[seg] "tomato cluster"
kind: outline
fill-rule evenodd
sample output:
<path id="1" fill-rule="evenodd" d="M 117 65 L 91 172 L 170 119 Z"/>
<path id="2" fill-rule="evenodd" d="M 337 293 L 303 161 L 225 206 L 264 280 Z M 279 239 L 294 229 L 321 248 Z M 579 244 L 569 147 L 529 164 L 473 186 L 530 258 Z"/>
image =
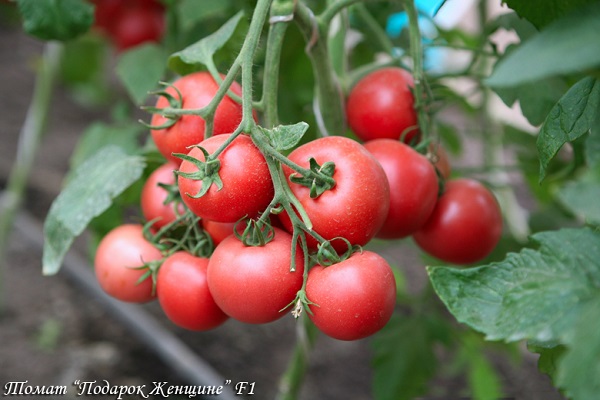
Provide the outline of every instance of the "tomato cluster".
<path id="1" fill-rule="evenodd" d="M 95 19 L 94 26 L 108 37 L 118 50 L 122 51 L 146 42 L 159 42 L 163 36 L 165 28 L 164 5 L 158 0 L 91 0 L 95 7 Z"/>
<path id="2" fill-rule="evenodd" d="M 258 127 L 249 134 L 239 131 L 243 115 L 241 105 L 225 94 L 210 120 L 188 113 L 160 115 L 159 109 L 201 109 L 212 102 L 220 86 L 208 72 L 193 73 L 174 81 L 157 101 L 151 138 L 167 161 L 151 173 L 142 190 L 141 209 L 146 225 L 124 225 L 110 232 L 101 242 L 96 257 L 96 275 L 105 292 L 123 301 L 144 302 L 157 298 L 167 317 L 179 326 L 193 330 L 210 330 L 231 318 L 250 324 L 270 323 L 282 317 L 287 309 L 297 316 L 304 309 L 314 324 L 327 335 L 342 340 L 358 340 L 379 331 L 390 319 L 396 303 L 396 284 L 392 268 L 382 256 L 361 248 L 374 238 L 395 239 L 412 236 L 423 250 L 442 260 L 457 263 L 471 263 L 485 257 L 497 243 L 503 223 L 495 197 L 480 183 L 466 179 L 449 179 L 450 167 L 442 148 L 428 145 L 427 156 L 410 146 L 420 142 L 409 79 L 403 70 L 387 68 L 367 76 L 357 84 L 348 97 L 348 121 L 365 143 L 341 136 L 321 137 L 298 146 L 286 156 L 276 150 Z M 370 97 L 378 99 L 385 110 L 378 119 L 364 113 Z M 235 83 L 230 90 L 240 96 L 242 88 Z"/>

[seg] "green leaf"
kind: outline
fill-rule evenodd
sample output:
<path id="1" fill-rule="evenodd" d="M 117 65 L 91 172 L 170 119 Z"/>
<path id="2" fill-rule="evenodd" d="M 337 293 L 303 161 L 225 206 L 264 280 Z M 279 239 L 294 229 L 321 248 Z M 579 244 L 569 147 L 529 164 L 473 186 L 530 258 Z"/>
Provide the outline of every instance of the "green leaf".
<path id="1" fill-rule="evenodd" d="M 143 125 L 136 123 L 131 123 L 115 125 L 109 125 L 102 122 L 94 122 L 83 133 L 78 142 L 71 156 L 70 163 L 70 169 L 74 171 L 84 162 L 95 155 L 99 150 L 106 146 L 111 145 L 117 146 L 127 154 L 134 154 L 139 148 L 138 139 L 143 130 Z"/>
<path id="2" fill-rule="evenodd" d="M 157 82 L 161 80 L 165 72 L 166 67 L 165 60 L 167 55 L 163 49 L 155 44 L 146 44 L 136 47 L 124 53 L 120 58 L 116 67 L 116 72 L 127 90 L 134 103 L 139 105 L 143 103 L 148 96 L 148 92 L 156 88 Z"/>
<path id="3" fill-rule="evenodd" d="M 531 124 L 536 126 L 542 124 L 556 103 L 567 90 L 568 88 L 564 80 L 558 77 L 551 77 L 538 82 L 534 82 L 512 87 L 495 88 L 494 90 L 506 105 L 510 107 L 518 100 L 523 114 Z"/>
<path id="4" fill-rule="evenodd" d="M 495 87 L 508 87 L 541 80 L 548 77 L 566 74 L 580 73 L 600 66 L 600 41 L 597 34 L 600 30 L 600 3 L 596 2 L 576 11 L 550 25 L 537 35 L 524 42 L 497 63 L 492 74 L 485 82 L 490 86 Z"/>
<path id="5" fill-rule="evenodd" d="M 529 343 L 527 348 L 531 351 L 539 354 L 538 365 L 540 372 L 547 374 L 555 382 L 559 361 L 566 351 L 566 347 L 565 346 L 554 343 L 550 346 L 538 345 Z"/>
<path id="6" fill-rule="evenodd" d="M 180 23 L 183 30 L 188 30 L 194 27 L 198 23 L 208 18 L 216 17 L 220 17 L 226 14 L 231 4 L 231 0 L 207 1 L 202 3 L 202 7 L 198 6 L 198 0 L 181 0 L 177 6 L 177 14 Z"/>
<path id="7" fill-rule="evenodd" d="M 580 218 L 587 223 L 600 226 L 600 180 L 597 175 L 592 172 L 588 172 L 575 181 L 570 181 L 558 191 L 557 196 L 559 203 L 573 214 Z"/>
<path id="8" fill-rule="evenodd" d="M 500 380 L 497 372 L 486 357 L 484 344 L 479 335 L 463 333 L 461 336 L 462 344 L 461 350 L 465 359 L 466 363 L 468 383 L 470 388 L 473 399 L 482 400 L 495 400 L 503 397 Z"/>
<path id="9" fill-rule="evenodd" d="M 600 296 L 597 292 L 595 297 L 584 305 L 572 329 L 573 333 L 568 339 L 569 349 L 559 361 L 559 367 L 557 375 L 557 385 L 564 389 L 568 397 L 577 400 L 596 400 L 600 391 L 600 333 L 597 324 L 600 319 Z"/>
<path id="10" fill-rule="evenodd" d="M 99 215 L 111 206 L 112 200 L 140 178 L 146 165 L 142 157 L 128 155 L 116 146 L 107 146 L 79 166 L 73 178 L 54 201 L 46 218 L 44 226 L 43 273 L 47 275 L 55 274 L 60 268 L 63 259 L 75 238 L 81 234 L 93 218 Z"/>
<path id="11" fill-rule="evenodd" d="M 589 136 L 587 138 L 585 144 L 585 157 L 587 165 L 591 168 L 595 168 L 600 166 L 600 114 L 596 116 L 596 117 L 591 127 Z"/>
<path id="12" fill-rule="evenodd" d="M 259 128 L 269 139 L 270 143 L 276 150 L 281 151 L 292 149 L 298 144 L 309 127 L 307 123 L 303 122 L 300 122 L 293 125 L 281 125 L 271 129 L 267 129 L 260 127 Z"/>
<path id="13" fill-rule="evenodd" d="M 395 315 L 381 331 L 374 336 L 372 343 L 374 353 L 372 362 L 373 366 L 374 381 L 373 386 L 375 400 L 411 400 L 418 396 L 426 393 L 429 380 L 435 375 L 437 362 L 433 349 L 434 340 L 428 323 L 423 317 L 415 316 L 399 316 Z"/>
<path id="14" fill-rule="evenodd" d="M 589 77 L 581 80 L 570 88 L 567 92 L 551 110 L 542 127 L 536 143 L 540 161 L 540 182 L 545 176 L 546 170 L 550 162 L 565 143 L 574 141 L 589 132 L 600 110 L 600 81 Z"/>
<path id="15" fill-rule="evenodd" d="M 546 341 L 563 339 L 577 317 L 580 304 L 597 293 L 600 285 L 600 233 L 587 228 L 538 233 L 532 236 L 532 241 L 540 246 L 537 250 L 526 248 L 519 253 L 509 253 L 504 261 L 469 269 L 456 269 L 445 267 L 428 268 L 429 276 L 438 295 L 458 321 L 486 334 L 487 339 L 513 341 L 528 339 Z"/>
<path id="16" fill-rule="evenodd" d="M 582 5 L 593 2 L 595 0 L 571 0 L 567 1 L 563 0 L 503 0 L 510 8 L 516 11 L 521 17 L 526 19 L 535 25 L 538 29 L 567 14 L 571 11 Z"/>
<path id="17" fill-rule="evenodd" d="M 231 18 L 220 28 L 212 34 L 204 38 L 182 50 L 175 53 L 170 56 L 168 62 L 169 68 L 178 73 L 184 74 L 190 71 L 190 67 L 194 68 L 197 64 L 211 65 L 213 62 L 213 56 L 215 52 L 223 47 L 228 40 L 232 37 L 239 22 L 242 18 L 244 12 L 240 11 Z"/>
<path id="18" fill-rule="evenodd" d="M 64 41 L 72 39 L 88 31 L 93 22 L 94 16 L 94 6 L 88 2 L 81 0 L 17 0 L 18 7 L 23 19 L 23 28 L 28 34 L 43 40 L 57 40 Z"/>

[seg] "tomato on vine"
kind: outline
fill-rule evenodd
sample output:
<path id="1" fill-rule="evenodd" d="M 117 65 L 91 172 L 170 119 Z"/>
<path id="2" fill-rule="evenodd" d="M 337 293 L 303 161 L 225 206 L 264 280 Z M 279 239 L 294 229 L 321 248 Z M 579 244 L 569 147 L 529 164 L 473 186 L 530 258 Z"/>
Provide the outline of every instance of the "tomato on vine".
<path id="1" fill-rule="evenodd" d="M 158 272 L 156 280 L 156 291 L 159 304 L 169 319 L 178 326 L 189 330 L 202 331 L 212 329 L 224 323 L 229 318 L 216 304 L 209 290 L 207 280 L 207 271 L 209 259 L 204 257 L 196 257 L 189 253 L 181 251 L 169 256 L 165 259 Z"/>
<path id="2" fill-rule="evenodd" d="M 206 127 L 204 119 L 197 115 L 181 115 L 172 125 L 159 129 L 151 129 L 152 138 L 158 149 L 165 158 L 179 165 L 182 160 L 172 155 L 174 153 L 187 153 L 190 146 L 196 145 L 203 141 Z M 208 105 L 218 91 L 219 86 L 210 73 L 202 71 L 186 75 L 178 79 L 170 86 L 165 89 L 165 93 L 180 101 L 180 109 L 199 109 Z M 241 121 L 242 117 L 242 106 L 226 95 L 217 106 L 214 116 L 213 127 L 213 135 L 229 133 L 233 133 Z M 167 125 L 173 121 L 155 112 L 151 121 L 151 126 L 156 127 Z M 167 97 L 161 95 L 157 101 L 155 107 L 161 109 L 171 106 Z M 241 96 L 241 86 L 235 81 L 229 89 L 234 93 Z"/>
<path id="3" fill-rule="evenodd" d="M 426 252 L 443 261 L 458 264 L 469 264 L 482 260 L 492 251 L 500 239 L 503 225 L 501 210 L 495 197 L 485 186 L 473 179 L 462 178 L 446 181 L 445 190 L 439 198 L 435 208 L 429 219 L 423 227 L 413 235 L 415 242 Z"/>
<path id="4" fill-rule="evenodd" d="M 292 303 L 303 284 L 304 259 L 301 249 L 297 246 L 294 260 L 296 271 L 290 271 L 292 256 L 292 236 L 284 230 L 274 227 L 272 240 L 261 246 L 252 246 L 246 245 L 234 235 L 229 236 L 216 247 L 210 259 L 207 272 L 209 288 L 216 302 L 223 311 L 231 317 L 242 322 L 256 324 L 272 322 L 284 316 L 284 309 Z"/>
<path id="5" fill-rule="evenodd" d="M 141 280 L 148 272 L 148 268 L 141 268 L 146 263 L 162 260 L 162 253 L 144 237 L 142 224 L 125 224 L 115 228 L 103 237 L 96 251 L 94 263 L 97 280 L 104 291 L 111 296 L 124 302 L 144 303 L 154 299 L 152 279 L 148 278 Z"/>
<path id="6" fill-rule="evenodd" d="M 411 89 L 414 85 L 412 77 L 408 71 L 397 67 L 387 67 L 372 72 L 361 79 L 353 86 L 347 98 L 346 109 L 348 123 L 353 132 L 363 141 L 367 141 L 379 138 L 400 139 L 407 144 L 419 140 L 420 134 L 418 127 L 417 113 L 414 108 L 414 97 Z"/>
<path id="7" fill-rule="evenodd" d="M 390 199 L 390 188 L 384 170 L 374 157 L 360 143 L 345 137 L 331 136 L 317 139 L 300 146 L 290 153 L 289 160 L 305 168 L 309 168 L 309 159 L 314 158 L 319 165 L 329 162 L 335 162 L 335 169 L 333 175 L 335 186 L 312 199 L 310 188 L 291 181 L 290 176 L 296 172 L 284 164 L 283 169 L 291 189 L 305 210 L 312 224 L 314 231 L 327 240 L 342 237 L 348 240 L 351 245 L 364 245 L 373 238 L 384 224 L 389 209 Z M 287 215 L 281 214 L 279 219 L 288 231 L 292 231 L 291 221 Z M 348 248 L 343 241 L 334 240 L 332 244 L 337 251 L 344 251 Z M 310 248 L 316 248 L 317 242 L 307 234 Z"/>
<path id="8" fill-rule="evenodd" d="M 142 213 L 146 221 L 154 221 L 152 225 L 152 229 L 159 229 L 164 226 L 175 221 L 177 218 L 185 213 L 185 208 L 182 203 L 173 201 L 167 188 L 160 186 L 160 184 L 169 185 L 174 187 L 176 181 L 174 172 L 178 167 L 171 163 L 165 163 L 152 172 L 144 184 L 141 194 L 141 207 Z"/>
<path id="9" fill-rule="evenodd" d="M 384 258 L 376 253 L 370 251 L 354 252 L 349 258 L 338 263 L 328 266 L 315 265 L 309 272 L 306 287 L 306 294 L 309 301 L 314 304 L 309 305 L 310 310 L 309 317 L 319 330 L 331 337 L 341 340 L 358 340 L 374 334 L 385 326 L 393 314 L 396 300 L 396 284 L 392 269 Z"/>
<path id="10" fill-rule="evenodd" d="M 364 144 L 365 148 L 374 155 L 385 171 L 390 187 L 390 208 L 384 224 L 376 236 L 382 238 L 391 239 L 409 236 L 423 226 L 431 214 L 437 201 L 439 187 L 437 174 L 433 165 L 428 159 L 409 146 L 397 140 L 387 139 L 375 139 Z"/>
<path id="11" fill-rule="evenodd" d="M 201 191 L 206 189 L 202 179 L 197 179 L 185 174 L 199 173 L 200 169 L 204 167 L 186 159 L 181 164 L 179 170 L 178 184 L 183 201 L 193 213 L 204 219 L 226 223 L 235 222 L 245 217 L 253 218 L 266 209 L 275 194 L 269 170 L 263 155 L 248 136 L 241 134 L 232 141 L 217 157 L 219 163 L 218 176 L 223 187 L 219 189 L 217 183 L 212 183 L 206 192 L 200 196 Z M 205 156 L 202 149 L 212 154 L 232 136 L 227 134 L 214 136 L 201 142 L 199 146 L 191 149 L 188 156 L 201 162 L 205 161 Z"/>

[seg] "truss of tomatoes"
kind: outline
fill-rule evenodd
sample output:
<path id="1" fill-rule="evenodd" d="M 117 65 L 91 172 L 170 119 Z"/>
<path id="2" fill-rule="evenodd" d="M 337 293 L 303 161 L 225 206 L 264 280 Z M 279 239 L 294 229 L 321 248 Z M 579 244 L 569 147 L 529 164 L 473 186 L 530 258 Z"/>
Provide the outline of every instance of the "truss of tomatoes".
<path id="1" fill-rule="evenodd" d="M 374 238 L 395 239 L 411 237 L 421 249 L 444 262 L 467 265 L 481 260 L 494 249 L 502 233 L 502 215 L 494 195 L 482 184 L 472 179 L 450 179 L 450 168 L 443 149 L 430 145 L 428 153 L 435 155 L 435 162 L 408 144 L 419 140 L 420 133 L 415 129 L 416 115 L 399 117 L 382 125 L 381 118 L 371 113 L 414 112 L 410 76 L 398 68 L 385 68 L 365 77 L 349 93 L 347 107 L 348 121 L 363 143 L 341 136 L 322 137 L 297 147 L 287 157 L 291 163 L 306 169 L 333 163 L 330 176 L 335 184 L 317 195 L 289 164 L 280 167 L 294 204 L 305 212 L 290 216 L 287 211 L 262 215 L 273 210 L 274 183 L 266 158 L 249 135 L 230 136 L 242 117 L 241 105 L 226 96 L 219 105 L 213 121 L 213 135 L 205 139 L 204 119 L 189 115 L 170 121 L 156 114 L 151 138 L 168 161 L 149 175 L 142 192 L 141 211 L 147 223 L 118 226 L 102 239 L 96 254 L 95 269 L 98 282 L 109 295 L 126 302 L 146 302 L 157 298 L 168 319 L 182 328 L 201 331 L 215 328 L 230 318 L 250 324 L 272 323 L 290 311 L 297 316 L 303 308 L 316 327 L 331 337 L 342 340 L 354 340 L 368 337 L 383 328 L 392 316 L 396 301 L 396 284 L 392 268 L 382 256 L 362 248 Z M 208 72 L 198 72 L 180 78 L 168 89 L 183 108 L 200 108 L 209 103 L 219 88 Z M 218 171 L 218 180 L 206 180 L 207 171 Z M 384 96 L 389 104 L 373 101 Z M 164 107 L 162 96 L 156 108 Z M 240 94 L 240 86 L 231 89 Z"/>

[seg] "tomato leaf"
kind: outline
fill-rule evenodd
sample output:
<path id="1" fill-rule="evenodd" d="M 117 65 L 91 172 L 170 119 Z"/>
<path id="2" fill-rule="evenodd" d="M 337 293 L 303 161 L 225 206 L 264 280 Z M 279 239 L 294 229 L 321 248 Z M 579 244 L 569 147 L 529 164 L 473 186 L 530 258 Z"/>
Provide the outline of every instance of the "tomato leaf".
<path id="1" fill-rule="evenodd" d="M 46 218 L 44 226 L 43 273 L 47 275 L 52 275 L 59 271 L 63 259 L 75 238 L 81 234 L 93 218 L 99 215 L 110 207 L 113 199 L 139 179 L 143 172 L 145 165 L 144 159 L 139 156 L 128 155 L 116 146 L 106 146 L 79 166 L 73 177 L 54 201 Z"/>
<path id="2" fill-rule="evenodd" d="M 569 211 L 587 223 L 600 226 L 600 194 L 600 179 L 597 173 L 588 172 L 575 181 L 570 181 L 557 192 L 557 200 Z"/>
<path id="3" fill-rule="evenodd" d="M 516 11 L 521 17 L 526 19 L 535 25 L 538 29 L 565 15 L 579 6 L 589 3 L 595 0 L 572 0 L 568 1 L 560 0 L 505 0 L 504 2 L 512 9 Z"/>
<path id="4" fill-rule="evenodd" d="M 489 86 L 496 87 L 507 87 L 540 80 L 549 77 L 564 74 L 580 73 L 596 67 L 600 66 L 600 41 L 597 34 L 600 30 L 600 3 L 596 2 L 580 9 L 558 20 L 536 35 L 522 43 L 518 48 L 508 54 L 497 63 L 492 74 L 486 81 Z"/>
<path id="5" fill-rule="evenodd" d="M 586 140 L 585 145 L 585 157 L 587 165 L 591 168 L 594 168 L 600 166 L 600 114 L 598 114 L 595 119 L 591 126 L 590 133 Z"/>
<path id="6" fill-rule="evenodd" d="M 195 24 L 205 19 L 213 17 L 220 17 L 226 14 L 232 2 L 228 0 L 210 1 L 202 3 L 202 7 L 198 7 L 198 0 L 181 0 L 177 6 L 177 14 L 183 30 L 187 30 L 192 29 Z"/>
<path id="7" fill-rule="evenodd" d="M 545 343 L 552 342 L 565 345 L 567 350 L 559 360 L 557 373 L 559 385 L 578 400 L 594 399 L 600 389 L 597 377 L 600 370 L 600 335 L 594 322 L 600 320 L 600 232 L 589 228 L 581 228 L 539 233 L 532 236 L 532 240 L 540 246 L 537 250 L 527 248 L 516 254 L 509 254 L 504 261 L 475 268 L 462 270 L 445 267 L 428 268 L 430 278 L 437 293 L 457 320 L 485 334 L 487 339 L 513 341 L 528 339 Z"/>
<path id="8" fill-rule="evenodd" d="M 64 41 L 72 39 L 88 31 L 93 22 L 94 16 L 94 6 L 88 2 L 81 0 L 17 0 L 18 7 L 23 19 L 23 28 L 28 34 L 43 40 L 57 40 Z"/>
<path id="9" fill-rule="evenodd" d="M 242 10 L 231 18 L 220 28 L 212 34 L 187 47 L 186 48 L 171 55 L 168 60 L 168 64 L 169 68 L 178 73 L 183 74 L 195 69 L 198 64 L 211 65 L 213 62 L 213 56 L 216 51 L 222 48 L 225 44 L 232 36 L 243 15 Z"/>
<path id="10" fill-rule="evenodd" d="M 485 344 L 480 336 L 471 332 L 461 334 L 461 338 L 459 358 L 464 358 L 468 382 L 473 399 L 499 399 L 503 397 L 500 380 L 498 374 L 487 358 L 485 352 Z"/>
<path id="11" fill-rule="evenodd" d="M 588 133 L 594 124 L 600 108 L 600 81 L 589 77 L 581 80 L 570 88 L 568 92 L 563 96 L 553 108 L 543 124 L 537 140 L 537 145 L 540 161 L 540 182 L 545 176 L 546 170 L 550 162 L 566 142 L 571 142 Z"/>
<path id="12" fill-rule="evenodd" d="M 556 103 L 567 90 L 568 88 L 564 80 L 558 77 L 551 77 L 541 81 L 528 83 L 513 87 L 494 88 L 494 90 L 506 105 L 510 107 L 518 100 L 523 114 L 531 124 L 536 126 L 542 124 Z"/>
<path id="13" fill-rule="evenodd" d="M 300 141 L 308 129 L 308 124 L 304 122 L 300 122 L 293 125 L 281 125 L 271 129 L 267 129 L 260 127 L 259 128 L 269 139 L 272 146 L 279 151 L 285 151 L 294 148 Z"/>
<path id="14" fill-rule="evenodd" d="M 165 62 L 166 54 L 162 48 L 154 44 L 145 44 L 136 47 L 124 53 L 120 58 L 116 67 L 116 72 L 129 94 L 134 103 L 139 105 L 143 103 L 148 96 L 148 92 L 156 88 L 158 81 L 163 77 L 166 67 Z"/>
<path id="15" fill-rule="evenodd" d="M 429 325 L 423 317 L 417 316 L 400 316 L 394 315 L 385 327 L 373 337 L 372 345 L 374 352 L 372 361 L 374 378 L 373 388 L 375 400 L 410 400 L 427 392 L 427 383 L 435 375 L 437 362 L 434 352 L 434 335 L 431 334 Z"/>

